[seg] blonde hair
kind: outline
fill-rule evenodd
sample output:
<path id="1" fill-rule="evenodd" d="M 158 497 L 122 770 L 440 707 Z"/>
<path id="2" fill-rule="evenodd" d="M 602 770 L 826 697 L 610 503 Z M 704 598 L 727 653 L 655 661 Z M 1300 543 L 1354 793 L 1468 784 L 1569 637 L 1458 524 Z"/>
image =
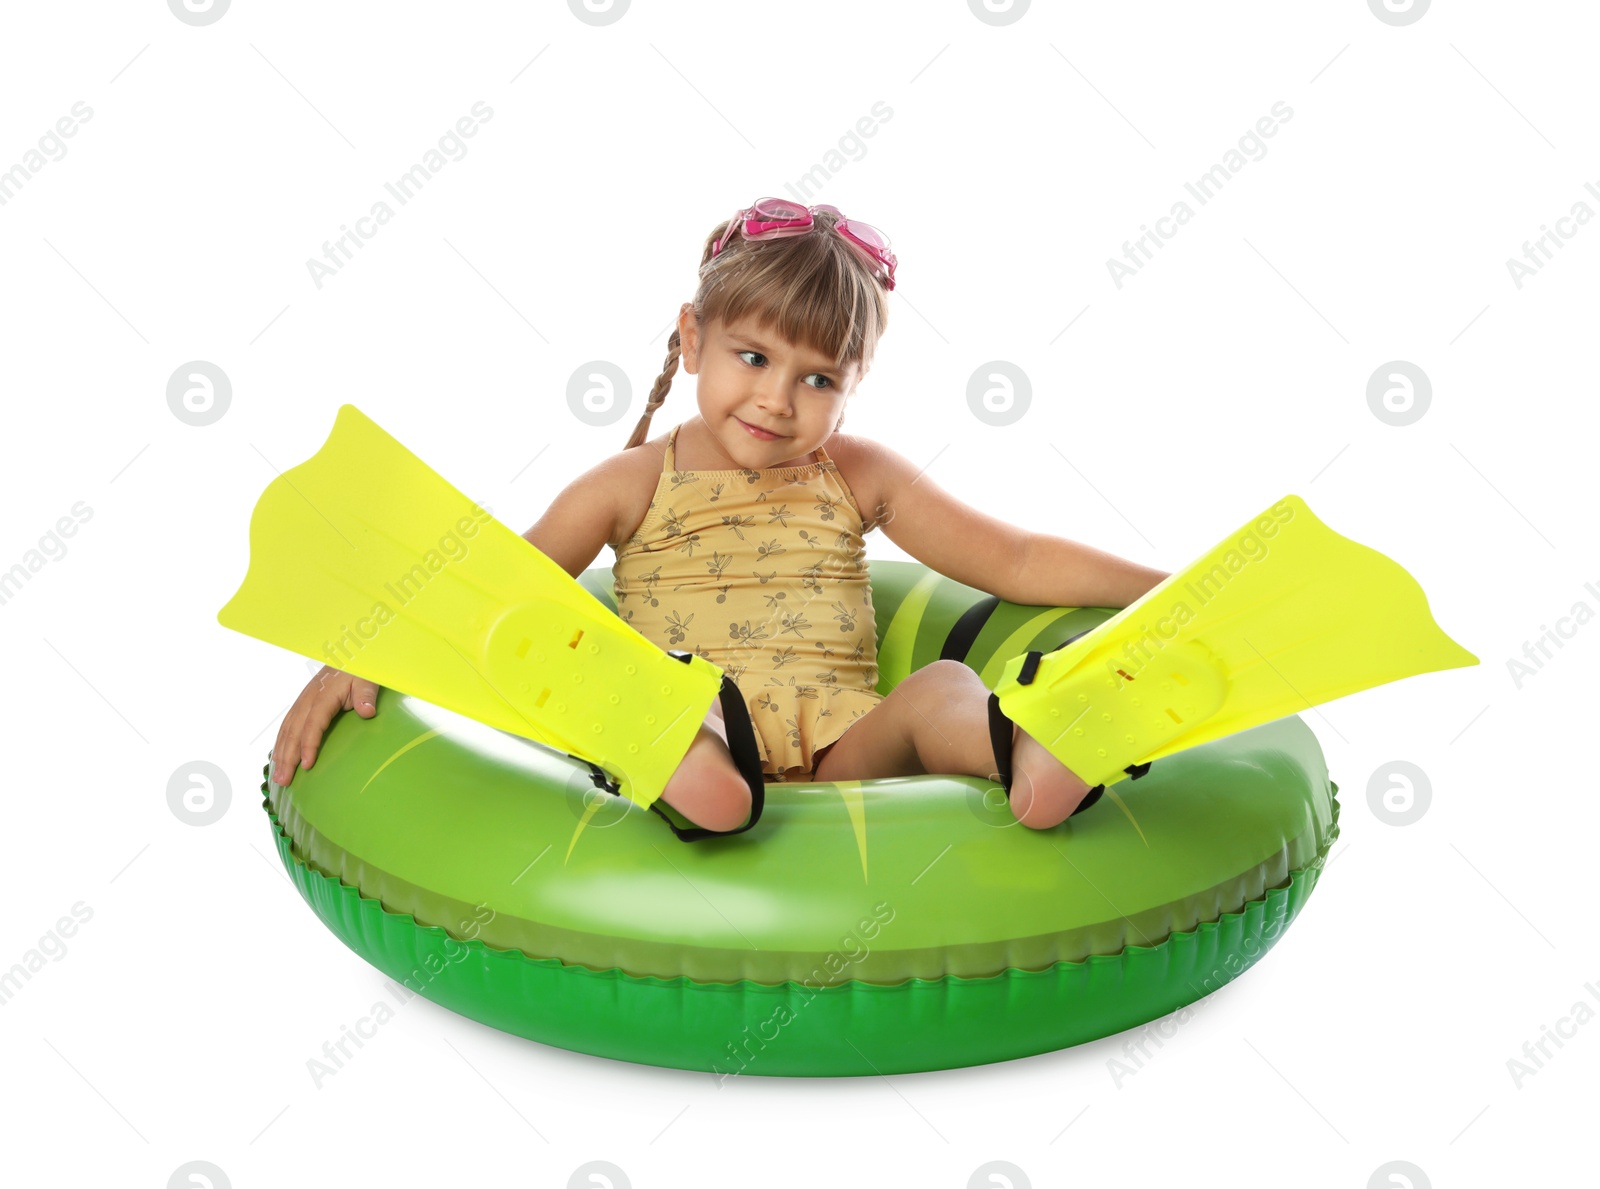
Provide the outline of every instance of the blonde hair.
<path id="1" fill-rule="evenodd" d="M 733 220 L 722 222 L 706 237 L 699 269 L 699 285 L 690 304 L 698 327 L 713 322 L 732 323 L 752 314 L 758 323 L 774 326 L 784 338 L 833 359 L 837 367 L 856 362 L 869 366 L 888 320 L 887 292 L 866 260 L 833 227 L 839 216 L 820 210 L 814 213 L 815 225 L 804 234 L 753 242 L 736 233 L 714 258 L 711 250 Z M 675 326 L 668 341 L 667 359 L 649 394 L 643 413 L 626 446 L 631 448 L 645 442 L 653 414 L 664 402 L 681 354 L 680 332 Z"/>

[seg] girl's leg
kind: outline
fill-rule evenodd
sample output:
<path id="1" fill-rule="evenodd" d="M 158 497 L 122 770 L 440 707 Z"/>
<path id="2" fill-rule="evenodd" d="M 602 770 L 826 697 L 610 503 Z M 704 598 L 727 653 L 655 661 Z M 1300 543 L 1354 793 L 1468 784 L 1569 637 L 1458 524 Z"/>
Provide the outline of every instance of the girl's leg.
<path id="1" fill-rule="evenodd" d="M 734 761 L 727 743 L 726 730 L 719 700 L 714 700 L 702 726 L 660 797 L 693 823 L 706 829 L 724 831 L 736 829 L 748 819 L 752 806 L 751 790 Z"/>
<path id="2" fill-rule="evenodd" d="M 973 669 L 958 660 L 942 660 L 931 663 L 906 678 L 834 744 L 817 767 L 813 780 L 820 782 L 938 773 L 976 776 L 999 782 L 986 712 L 989 692 Z M 1013 729 L 1011 811 L 1023 825 L 1041 829 L 1059 824 L 1076 809 L 1089 787 L 1018 726 Z"/>

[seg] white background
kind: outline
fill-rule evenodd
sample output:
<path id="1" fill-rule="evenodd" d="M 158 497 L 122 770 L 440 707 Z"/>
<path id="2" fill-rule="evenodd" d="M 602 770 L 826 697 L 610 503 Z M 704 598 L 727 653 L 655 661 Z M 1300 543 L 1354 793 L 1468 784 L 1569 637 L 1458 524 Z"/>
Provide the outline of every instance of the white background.
<path id="1" fill-rule="evenodd" d="M 1412 1161 L 1433 1185 L 1548 1183 L 1588 1153 L 1600 1050 L 1600 962 L 1594 927 L 1596 628 L 1585 624 L 1520 688 L 1506 662 L 1580 603 L 1600 609 L 1592 495 L 1596 225 L 1588 221 L 1520 288 L 1506 264 L 1579 202 L 1596 211 L 1591 5 L 1439 4 L 1404 28 L 1381 22 L 1365 4 L 1048 5 L 995 27 L 963 4 L 640 4 L 598 27 L 559 4 L 236 3 L 217 23 L 191 28 L 160 3 L 8 5 L 0 45 L 0 170 L 12 169 L 81 101 L 94 114 L 0 209 L 5 460 L 0 570 L 19 563 L 80 500 L 93 516 L 0 610 L 8 750 L 1 970 L 20 960 L 81 900 L 94 915 L 0 1010 L 9 1181 L 162 1186 L 187 1160 L 213 1161 L 235 1185 L 562 1184 L 588 1160 L 613 1161 L 634 1185 L 879 1183 L 961 1187 L 988 1160 L 1009 1160 L 1036 1186 L 1117 1181 L 1364 1186 L 1386 1161 Z M 1131 1078 L 1111 1075 L 1128 1035 L 1003 1065 L 889 1078 L 736 1080 L 601 1060 L 521 1041 L 417 999 L 318 1090 L 305 1063 L 380 996 L 382 978 L 318 924 L 281 872 L 255 786 L 281 714 L 308 676 L 305 661 L 219 627 L 214 618 L 245 572 L 249 510 L 269 479 L 321 445 L 339 404 L 351 401 L 520 532 L 576 474 L 625 444 L 712 225 L 760 195 L 789 193 L 881 101 L 893 112 L 812 195 L 887 231 L 901 262 L 888 332 L 846 425 L 928 465 L 927 477 L 993 515 L 1171 570 L 1288 491 L 1302 495 L 1328 524 L 1399 559 L 1424 585 L 1440 623 L 1484 663 L 1376 689 L 1308 714 L 1341 789 L 1342 835 L 1309 907 L 1265 961 L 1207 1001 Z M 480 100 L 494 111 L 467 148 L 320 289 L 305 266 Z M 568 411 L 567 380 L 587 360 L 611 361 L 631 379 L 629 414 L 599 429 Z M 168 777 L 197 758 L 230 774 L 232 809 L 198 830 L 167 809 Z M 167 378 L 187 360 L 214 362 L 233 383 L 226 415 L 195 428 L 168 409 Z M 1422 419 L 1394 427 L 1368 408 L 1367 378 L 1391 359 L 1422 368 L 1434 395 Z M 1426 771 L 1433 802 L 1416 824 L 1395 828 L 1367 803 L 1368 777 L 1395 758 Z M 967 406 L 968 379 L 992 359 L 1027 373 L 1032 405 L 1012 426 L 985 425 Z M 1293 116 L 1204 207 L 1186 191 L 1282 100 Z M 1182 198 L 1195 216 L 1120 288 L 1106 263 Z M 1518 1086 L 1506 1063 L 1566 1016 L 1571 1037 Z M 694 414 L 692 381 L 680 375 L 652 433 Z M 871 558 L 904 556 L 874 532 Z"/>

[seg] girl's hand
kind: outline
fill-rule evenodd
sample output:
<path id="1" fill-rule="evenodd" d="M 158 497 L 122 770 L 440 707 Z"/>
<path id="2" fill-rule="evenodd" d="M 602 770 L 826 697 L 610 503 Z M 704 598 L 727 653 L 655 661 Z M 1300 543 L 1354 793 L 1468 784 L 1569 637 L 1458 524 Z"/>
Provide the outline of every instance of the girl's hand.
<path id="1" fill-rule="evenodd" d="M 336 715 L 342 711 L 354 709 L 362 718 L 371 718 L 376 712 L 377 684 L 326 665 L 306 686 L 285 715 L 272 752 L 272 781 L 281 786 L 290 785 L 298 762 L 305 769 L 312 767 L 326 730 Z"/>

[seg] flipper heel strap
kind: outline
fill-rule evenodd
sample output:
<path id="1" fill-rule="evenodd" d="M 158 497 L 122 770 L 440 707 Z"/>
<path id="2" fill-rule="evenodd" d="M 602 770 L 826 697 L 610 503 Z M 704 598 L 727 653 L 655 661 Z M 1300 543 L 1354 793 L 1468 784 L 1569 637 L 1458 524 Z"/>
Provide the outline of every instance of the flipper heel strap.
<path id="1" fill-rule="evenodd" d="M 991 743 L 995 755 L 997 772 L 1009 800 L 1012 789 L 1013 774 L 1011 768 L 1014 722 L 1002 711 L 998 693 L 992 691 L 987 702 Z M 1031 683 L 1045 652 L 1031 649 L 1024 659 L 1017 681 L 1024 685 Z M 1092 807 L 1101 799 L 1106 787 L 1104 783 L 1092 786 L 1070 816 L 1074 816 Z M 1124 767 L 1124 771 L 1131 779 L 1138 779 L 1149 771 L 1151 764 L 1147 762 Z M 1088 632 L 1080 632 L 1049 650 L 1053 652 L 1071 643 Z"/>
<path id="2" fill-rule="evenodd" d="M 724 673 L 719 695 L 730 750 L 737 768 L 750 787 L 752 803 L 749 818 L 744 824 L 732 830 L 717 831 L 695 826 L 681 827 L 660 807 L 659 798 L 648 807 L 661 816 L 678 839 L 688 842 L 739 834 L 754 827 L 761 818 L 764 807 L 765 787 L 759 750 L 745 701 L 736 683 Z M 667 650 L 669 655 L 688 664 L 692 654 L 681 650 Z"/>
<path id="3" fill-rule="evenodd" d="M 1093 649 L 1094 639 L 1069 652 L 1060 651 L 1083 637 L 1101 633 L 1093 630 L 1079 634 L 1046 651 L 1031 650 L 1007 661 L 993 692 L 1007 714 L 1063 764 L 1085 779 L 1113 785 L 1139 765 L 1128 762 L 1167 754 L 1159 749 L 1185 724 L 1202 722 L 1214 714 L 1225 698 L 1226 682 L 1206 650 L 1179 641 L 1165 647 L 1158 675 L 1140 681 L 1138 695 L 1121 691 L 1134 680 L 1119 667 L 1111 671 L 1098 662 L 1085 662 L 1085 649 Z"/>
<path id="4" fill-rule="evenodd" d="M 996 760 L 997 772 L 1010 802 L 1013 777 L 1010 766 L 1013 735 L 1013 723 L 1000 708 L 998 696 L 991 692 L 988 703 L 990 734 Z M 1104 783 L 1090 788 L 1084 798 L 1069 816 L 1075 816 L 1090 808 L 1100 800 L 1105 788 Z M 1149 764 L 1140 766 L 1147 771 Z"/>

